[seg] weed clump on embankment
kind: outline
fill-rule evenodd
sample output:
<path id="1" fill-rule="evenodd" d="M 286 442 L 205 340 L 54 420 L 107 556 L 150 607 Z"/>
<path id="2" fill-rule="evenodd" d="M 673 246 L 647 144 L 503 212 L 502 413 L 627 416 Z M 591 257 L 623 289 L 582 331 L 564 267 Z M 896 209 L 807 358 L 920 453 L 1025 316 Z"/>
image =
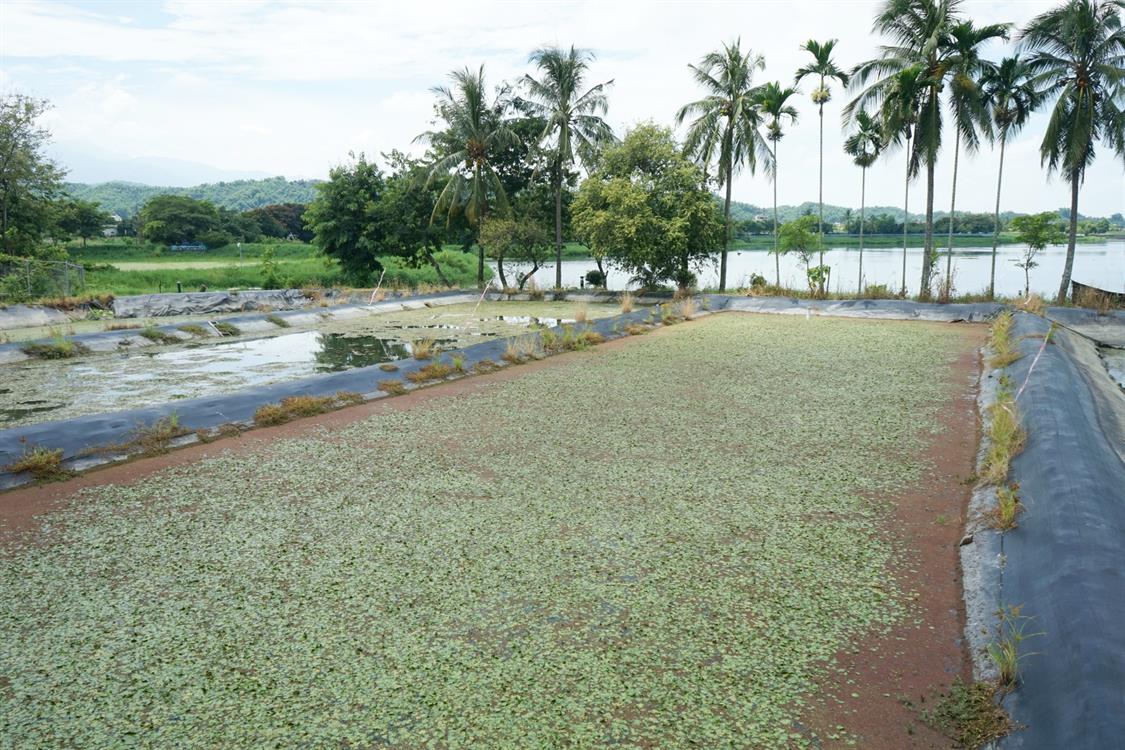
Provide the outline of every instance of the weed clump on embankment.
<path id="1" fill-rule="evenodd" d="M 362 394 L 342 391 L 330 396 L 293 396 L 284 398 L 278 403 L 265 405 L 256 410 L 254 417 L 255 424 L 259 426 L 270 426 L 282 424 L 295 419 L 317 415 L 346 406 L 364 403 Z"/>

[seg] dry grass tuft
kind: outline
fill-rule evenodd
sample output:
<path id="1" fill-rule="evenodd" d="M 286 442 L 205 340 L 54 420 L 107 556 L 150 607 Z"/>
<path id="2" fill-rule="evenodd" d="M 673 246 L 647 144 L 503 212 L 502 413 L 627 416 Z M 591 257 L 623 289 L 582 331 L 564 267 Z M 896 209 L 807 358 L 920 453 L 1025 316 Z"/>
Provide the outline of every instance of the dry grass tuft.
<path id="1" fill-rule="evenodd" d="M 407 392 L 407 389 L 401 381 L 392 379 L 385 380 L 381 380 L 377 385 L 377 389 L 390 395 L 401 395 Z"/>
<path id="2" fill-rule="evenodd" d="M 389 372 L 395 372 L 399 370 L 399 366 L 389 362 L 384 363 L 380 363 L 379 367 L 382 371 Z"/>
<path id="3" fill-rule="evenodd" d="M 1018 360 L 1022 356 L 1014 346 L 1011 337 L 1011 331 L 1013 324 L 1013 317 L 1011 311 L 1003 311 L 994 321 L 991 328 L 990 345 L 994 355 L 989 362 L 990 366 L 997 369 L 1005 367 Z"/>
<path id="4" fill-rule="evenodd" d="M 414 340 L 411 344 L 411 351 L 414 358 L 418 360 L 423 360 L 430 359 L 441 351 L 432 339 L 423 338 Z"/>
<path id="5" fill-rule="evenodd" d="M 999 484 L 1006 480 L 1011 460 L 1023 449 L 1026 435 L 1020 423 L 1017 405 L 1010 391 L 1006 387 L 1002 387 L 997 396 L 997 401 L 988 408 L 989 423 L 988 434 L 990 442 L 981 476 L 987 482 Z"/>
<path id="6" fill-rule="evenodd" d="M 637 336 L 642 335 L 650 331 L 652 327 L 637 323 L 627 325 L 624 329 L 625 333 L 631 336 Z"/>
<path id="7" fill-rule="evenodd" d="M 1087 288 L 1082 290 L 1076 297 L 1076 305 L 1083 308 L 1093 309 L 1100 315 L 1106 315 L 1110 313 L 1114 307 L 1113 302 L 1109 295 L 1103 293 L 1092 289 Z"/>
<path id="8" fill-rule="evenodd" d="M 154 326 L 149 326 L 139 331 L 139 335 L 159 345 L 167 345 L 181 342 L 179 337 L 162 330 Z"/>
<path id="9" fill-rule="evenodd" d="M 194 337 L 204 337 L 208 335 L 207 331 L 203 326 L 192 324 L 178 326 L 178 330 L 179 330 Z"/>
<path id="10" fill-rule="evenodd" d="M 280 403 L 264 405 L 255 412 L 254 421 L 258 426 L 268 426 L 282 424 L 300 418 L 321 414 L 345 406 L 365 403 L 362 394 L 341 391 L 331 396 L 295 396 L 284 398 Z"/>
<path id="11" fill-rule="evenodd" d="M 483 359 L 474 365 L 474 370 L 478 373 L 486 373 L 494 371 L 499 368 L 499 365 L 491 359 Z"/>
<path id="12" fill-rule="evenodd" d="M 39 483 L 63 480 L 73 475 L 75 473 L 62 466 L 63 449 L 52 450 L 38 446 L 26 452 L 16 461 L 4 467 L 5 471 L 13 473 L 30 473 L 34 480 Z"/>
<path id="13" fill-rule="evenodd" d="M 694 299 L 691 296 L 683 298 L 679 305 L 679 315 L 686 321 L 691 320 L 697 311 Z"/>
<path id="14" fill-rule="evenodd" d="M 435 360 L 416 371 L 406 374 L 407 379 L 414 383 L 419 384 L 425 383 L 433 381 L 442 380 L 456 372 L 454 366 L 446 363 L 439 360 Z"/>
<path id="15" fill-rule="evenodd" d="M 141 328 L 140 323 L 122 322 L 112 322 L 105 325 L 104 330 L 109 331 L 128 330 Z"/>
<path id="16" fill-rule="evenodd" d="M 1013 728 L 1012 721 L 997 700 L 997 686 L 989 682 L 978 682 L 966 683 L 957 677 L 947 694 L 940 696 L 934 708 L 923 712 L 922 717 L 925 723 L 954 740 L 960 747 L 978 748 L 1008 734 Z"/>
<path id="17" fill-rule="evenodd" d="M 1042 316 L 1046 308 L 1046 304 L 1042 297 L 1036 293 L 1032 293 L 1025 299 L 1018 301 L 1017 306 L 1022 310 L 1037 315 Z"/>
<path id="18" fill-rule="evenodd" d="M 1017 518 L 1024 508 L 1018 493 L 1019 485 L 1014 484 L 1009 486 L 1002 486 L 998 488 L 997 493 L 998 500 L 996 508 L 993 512 L 993 526 L 1000 531 L 1008 531 L 1017 527 Z"/>
<path id="19" fill-rule="evenodd" d="M 229 322 L 220 321 L 211 323 L 217 331 L 223 336 L 239 336 L 243 332 L 237 326 Z"/>
<path id="20" fill-rule="evenodd" d="M 575 322 L 580 324 L 584 324 L 588 322 L 588 308 L 584 305 L 577 306 L 574 316 Z"/>
<path id="21" fill-rule="evenodd" d="M 289 322 L 283 318 L 275 314 L 266 316 L 266 320 L 272 324 L 280 328 L 287 328 L 291 327 Z"/>
<path id="22" fill-rule="evenodd" d="M 621 298 L 621 309 L 622 313 L 631 313 L 635 308 L 635 297 L 629 292 L 625 292 Z"/>

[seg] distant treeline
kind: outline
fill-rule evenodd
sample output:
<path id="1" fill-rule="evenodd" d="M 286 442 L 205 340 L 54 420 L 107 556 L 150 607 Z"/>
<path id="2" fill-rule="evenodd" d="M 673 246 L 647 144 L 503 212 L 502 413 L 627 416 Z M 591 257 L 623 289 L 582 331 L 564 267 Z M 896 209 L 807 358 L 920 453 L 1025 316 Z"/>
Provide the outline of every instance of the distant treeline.
<path id="1" fill-rule="evenodd" d="M 99 203 L 103 210 L 126 218 L 135 217 L 147 200 L 159 195 L 179 195 L 206 201 L 217 207 L 239 212 L 280 204 L 309 204 L 315 197 L 317 180 L 287 180 L 283 176 L 258 180 L 242 180 L 199 185 L 185 188 L 152 186 L 126 182 L 110 182 L 92 185 L 66 182 L 65 191 L 75 199 Z"/>

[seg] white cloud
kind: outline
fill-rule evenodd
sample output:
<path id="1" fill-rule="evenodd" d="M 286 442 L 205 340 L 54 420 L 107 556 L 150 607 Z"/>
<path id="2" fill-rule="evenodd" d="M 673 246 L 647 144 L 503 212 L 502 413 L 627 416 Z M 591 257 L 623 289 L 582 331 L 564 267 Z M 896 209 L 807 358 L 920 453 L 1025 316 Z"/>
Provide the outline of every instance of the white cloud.
<path id="1" fill-rule="evenodd" d="M 163 156 L 199 161 L 227 168 L 321 177 L 351 149 L 374 154 L 394 148 L 416 151 L 410 140 L 430 124 L 432 98 L 428 90 L 453 68 L 485 62 L 491 83 L 525 73 L 527 52 L 543 43 L 575 44 L 598 51 L 590 81 L 613 79 L 610 120 L 619 130 L 644 119 L 670 123 L 677 107 L 698 96 L 685 66 L 734 36 L 767 57 L 767 69 L 760 79 L 789 81 L 805 55 L 798 47 L 805 39 L 839 37 L 838 60 L 846 66 L 873 55 L 879 41 L 869 33 L 875 0 L 718 3 L 573 2 L 569 3 L 167 2 L 154 11 L 138 6 L 127 24 L 98 6 L 5 0 L 2 8 L 0 84 L 50 97 L 57 104 L 52 121 L 59 143 L 84 144 L 133 156 Z M 1064 183 L 1048 180 L 1039 165 L 1036 146 L 1044 121 L 1041 115 L 1008 148 L 1004 208 L 1052 209 L 1068 202 Z M 799 104 L 801 119 L 782 142 L 779 199 L 784 203 L 816 199 L 817 119 L 806 88 Z M 837 90 L 825 114 L 825 201 L 857 206 L 859 174 L 843 154 L 839 113 L 847 93 Z M 994 199 L 996 154 L 989 149 L 961 159 L 958 205 L 966 209 L 990 210 Z M 1121 166 L 1103 152 L 1088 176 L 1082 204 L 1086 212 L 1123 211 L 1125 188 Z M 868 205 L 901 203 L 902 155 L 891 155 L 870 171 Z M 965 3 L 966 11 L 979 21 L 1024 21 L 1052 4 L 1053 0 Z M 734 184 L 735 198 L 768 206 L 773 189 L 763 176 L 741 175 Z M 944 158 L 937 172 L 937 210 L 947 210 L 952 158 Z M 912 186 L 912 209 L 921 210 L 921 185 Z"/>

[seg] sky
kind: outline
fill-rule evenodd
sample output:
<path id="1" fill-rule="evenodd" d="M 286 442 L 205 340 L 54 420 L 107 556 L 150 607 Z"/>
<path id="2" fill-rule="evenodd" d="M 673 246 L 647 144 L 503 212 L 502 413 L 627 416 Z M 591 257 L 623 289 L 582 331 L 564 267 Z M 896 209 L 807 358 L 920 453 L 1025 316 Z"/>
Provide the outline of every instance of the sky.
<path id="1" fill-rule="evenodd" d="M 265 0 L 56 2 L 0 0 L 0 91 L 46 97 L 54 106 L 44 121 L 53 133 L 52 152 L 78 182 L 136 178 L 139 168 L 153 183 L 186 184 L 189 178 L 282 175 L 291 178 L 322 178 L 353 151 L 375 156 L 395 148 L 421 154 L 411 140 L 431 125 L 434 87 L 453 69 L 484 64 L 490 86 L 529 73 L 528 52 L 541 45 L 575 45 L 597 53 L 588 77 L 591 84 L 613 79 L 608 119 L 618 134 L 644 120 L 671 125 L 678 107 L 700 97 L 687 65 L 734 37 L 766 58 L 758 81 L 779 80 L 788 85 L 808 55 L 799 46 L 808 39 L 838 38 L 837 62 L 846 68 L 874 56 L 880 40 L 870 29 L 878 2 L 866 0 L 768 0 L 733 2 L 445 2 L 273 2 Z M 1044 172 L 1037 152 L 1047 116 L 1039 113 L 1007 147 L 1002 209 L 1031 212 L 1070 205 L 1067 183 Z M 778 196 L 781 205 L 817 200 L 818 119 L 805 81 L 797 105 L 801 116 L 779 144 Z M 825 203 L 859 207 L 860 172 L 841 150 L 845 134 L 839 115 L 850 94 L 836 86 L 825 111 Z M 1082 214 L 1103 215 L 1125 211 L 1125 168 L 1104 148 L 1088 174 L 1079 200 Z M 958 178 L 957 210 L 991 211 L 995 202 L 997 153 L 986 145 L 978 154 L 961 154 Z M 901 152 L 886 156 L 867 172 L 867 205 L 902 205 L 904 160 Z M 974 21 L 1023 23 L 1054 4 L 1050 0 L 966 1 L 963 8 Z M 771 205 L 773 188 L 765 175 L 742 173 L 733 182 L 733 198 L 761 206 Z M 952 148 L 947 148 L 937 166 L 935 210 L 948 211 L 953 167 Z M 911 186 L 911 212 L 923 210 L 924 184 L 917 181 Z M 999 43 L 985 53 L 995 60 L 1012 49 Z"/>

